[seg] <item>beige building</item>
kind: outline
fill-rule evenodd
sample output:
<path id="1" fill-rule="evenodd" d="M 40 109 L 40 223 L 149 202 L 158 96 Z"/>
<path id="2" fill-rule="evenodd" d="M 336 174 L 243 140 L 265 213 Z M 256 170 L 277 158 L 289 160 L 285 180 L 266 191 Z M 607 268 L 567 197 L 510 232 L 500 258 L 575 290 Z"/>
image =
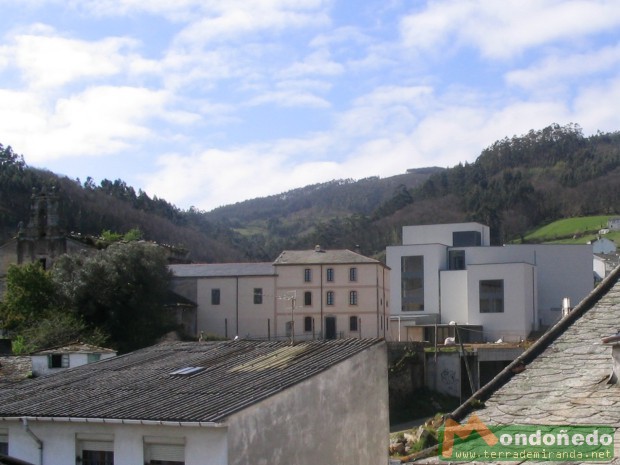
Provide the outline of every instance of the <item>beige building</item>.
<path id="1" fill-rule="evenodd" d="M 174 292 L 197 303 L 197 334 L 214 335 L 229 337 L 281 339 L 293 336 L 297 339 L 328 339 L 358 337 L 384 337 L 388 329 L 389 309 L 389 268 L 380 262 L 348 250 L 324 250 L 319 247 L 312 250 L 285 251 L 272 263 L 248 263 L 171 265 Z"/>
<path id="2" fill-rule="evenodd" d="M 314 250 L 284 251 L 274 262 L 277 278 L 277 298 L 276 302 L 277 336 L 289 336 L 292 328 L 296 337 L 330 339 L 348 337 L 385 337 L 389 316 L 388 302 L 389 298 L 389 269 L 383 263 L 348 250 L 324 250 L 317 246 Z"/>

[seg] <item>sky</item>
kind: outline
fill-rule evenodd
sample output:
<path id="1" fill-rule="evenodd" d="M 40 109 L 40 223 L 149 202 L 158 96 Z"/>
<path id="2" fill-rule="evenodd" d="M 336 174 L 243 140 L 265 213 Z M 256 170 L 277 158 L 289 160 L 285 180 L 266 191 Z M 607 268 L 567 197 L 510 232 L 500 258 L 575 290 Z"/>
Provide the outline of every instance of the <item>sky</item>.
<path id="1" fill-rule="evenodd" d="M 620 2 L 616 0 L 12 0 L 0 0 L 0 143 L 23 155 L 27 164 L 80 180 L 123 179 L 127 184 L 184 208 L 205 210 L 330 180 L 393 176 L 409 169 L 432 166 L 449 167 L 474 160 L 493 142 L 554 124 L 578 124 L 586 135 L 620 130 Z"/>

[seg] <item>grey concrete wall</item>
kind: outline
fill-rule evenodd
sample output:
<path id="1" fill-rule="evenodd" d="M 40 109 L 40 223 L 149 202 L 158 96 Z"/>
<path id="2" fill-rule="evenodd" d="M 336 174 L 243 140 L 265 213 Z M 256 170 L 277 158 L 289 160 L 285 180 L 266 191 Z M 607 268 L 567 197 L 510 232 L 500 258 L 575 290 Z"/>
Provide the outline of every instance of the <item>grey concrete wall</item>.
<path id="1" fill-rule="evenodd" d="M 427 386 L 431 389 L 441 393 L 456 397 L 461 397 L 461 376 L 467 376 L 466 373 L 461 373 L 460 356 L 459 352 L 451 352 L 443 353 L 439 352 L 435 361 L 435 354 L 428 354 L 426 363 L 427 375 Z"/>
<path id="2" fill-rule="evenodd" d="M 228 457 L 230 465 L 331 465 L 349 463 L 359 465 L 377 465 L 387 463 L 386 448 L 389 431 L 387 359 L 386 343 L 381 343 L 327 370 L 260 403 L 230 417 L 228 421 L 229 441 Z"/>

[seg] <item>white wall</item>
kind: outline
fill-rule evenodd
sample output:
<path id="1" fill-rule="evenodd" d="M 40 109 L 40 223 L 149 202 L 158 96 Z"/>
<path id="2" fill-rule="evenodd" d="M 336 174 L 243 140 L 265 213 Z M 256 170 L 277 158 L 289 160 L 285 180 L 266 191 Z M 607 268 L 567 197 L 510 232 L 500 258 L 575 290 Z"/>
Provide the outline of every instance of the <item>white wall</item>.
<path id="1" fill-rule="evenodd" d="M 445 290 L 441 295 L 441 319 L 442 323 L 447 323 L 454 321 L 460 324 L 468 324 L 468 272 L 464 270 L 453 271 L 442 271 L 440 275 L 441 283 L 441 288 Z"/>
<path id="2" fill-rule="evenodd" d="M 554 323 L 561 316 L 561 312 L 550 310 L 554 308 L 561 308 L 564 296 L 570 298 L 574 307 L 593 290 L 594 280 L 592 266 L 593 254 L 591 245 L 524 245 L 510 247 L 522 247 L 532 249 L 535 254 L 537 271 L 539 320 L 542 319 L 542 324 L 546 326 Z"/>
<path id="3" fill-rule="evenodd" d="M 68 368 L 49 368 L 48 358 L 48 354 L 43 354 L 39 355 L 34 355 L 31 357 L 32 361 L 32 371 L 35 376 L 42 376 L 62 371 Z M 88 363 L 88 353 L 69 353 L 69 368 L 80 366 Z M 99 360 L 102 360 L 113 357 L 117 354 L 111 353 L 102 353 Z"/>
<path id="4" fill-rule="evenodd" d="M 536 271 L 533 266 L 527 264 L 515 263 L 513 264 L 495 264 L 470 266 L 467 272 L 468 280 L 468 318 L 467 323 L 473 325 L 482 325 L 485 339 L 489 341 L 495 341 L 501 337 L 505 342 L 516 342 L 527 337 L 534 327 L 536 319 L 535 298 L 535 289 Z M 480 313 L 480 301 L 479 284 L 481 280 L 499 280 L 504 280 L 504 313 Z"/>
<path id="5" fill-rule="evenodd" d="M 424 225 L 412 226 L 404 226 L 402 232 L 402 245 L 442 244 L 451 247 L 453 244 L 453 232 L 479 231 L 481 235 L 481 245 L 485 246 L 490 244 L 490 231 L 489 227 L 478 223 L 457 223 L 453 224 Z"/>
<path id="6" fill-rule="evenodd" d="M 114 448 L 115 464 L 144 464 L 143 451 L 144 436 L 156 436 L 166 438 L 183 438 L 185 442 L 185 465 L 226 465 L 228 459 L 227 432 L 226 428 L 153 426 L 113 424 L 103 424 L 54 421 L 31 421 L 27 422 L 32 432 L 43 441 L 43 465 L 63 465 L 76 463 L 76 434 L 112 434 L 114 438 Z M 19 421 L 0 421 L 0 427 L 9 426 L 9 455 L 39 465 L 39 450 L 36 443 L 26 432 Z"/>
<path id="7" fill-rule="evenodd" d="M 229 418 L 229 457 L 231 465 L 332 465 L 346 463 L 361 465 L 378 465 L 387 463 L 386 447 L 389 431 L 388 385 L 386 343 L 381 343 L 323 372 Z"/>

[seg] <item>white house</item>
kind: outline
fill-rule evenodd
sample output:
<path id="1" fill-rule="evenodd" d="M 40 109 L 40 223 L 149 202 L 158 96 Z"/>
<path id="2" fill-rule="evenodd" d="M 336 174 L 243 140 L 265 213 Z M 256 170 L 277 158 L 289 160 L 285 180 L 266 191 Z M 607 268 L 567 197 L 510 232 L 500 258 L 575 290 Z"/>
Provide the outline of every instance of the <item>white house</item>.
<path id="1" fill-rule="evenodd" d="M 67 370 L 61 375 L 43 377 L 8 387 L 0 386 L 0 445 L 11 456 L 38 465 L 62 465 L 75 463 L 204 465 L 285 464 L 307 465 L 347 463 L 377 465 L 386 461 L 386 444 L 389 431 L 386 342 L 376 339 L 342 339 L 329 341 L 307 341 L 294 344 L 270 341 L 193 342 L 162 344 L 100 362 Z"/>
<path id="2" fill-rule="evenodd" d="M 248 263 L 169 265 L 173 275 L 173 291 L 197 304 L 197 333 L 212 334 L 227 337 L 281 339 L 293 336 L 296 340 L 309 339 L 352 337 L 385 337 L 388 330 L 389 308 L 389 269 L 379 261 L 349 250 L 324 250 L 318 246 L 310 250 L 284 250 L 273 263 Z"/>
<path id="3" fill-rule="evenodd" d="M 593 249 L 593 253 L 598 254 L 611 254 L 616 252 L 617 248 L 615 242 L 609 239 L 605 238 L 600 238 L 600 237 L 595 240 L 591 242 Z"/>
<path id="4" fill-rule="evenodd" d="M 509 245 L 498 247 L 490 246 L 489 227 L 478 223 L 413 226 L 403 226 L 403 245 L 387 247 L 387 264 L 391 269 L 391 316 L 393 337 L 403 339 L 428 339 L 428 331 L 437 324 L 445 325 L 451 322 L 482 328 L 482 333 L 471 339 L 489 341 L 517 341 L 528 337 L 530 333 L 550 325 L 560 318 L 563 299 L 567 298 L 574 302 L 580 302 L 593 288 L 592 245 Z"/>
<path id="5" fill-rule="evenodd" d="M 112 349 L 100 347 L 78 341 L 63 345 L 38 351 L 31 354 L 32 366 L 32 374 L 35 376 L 43 376 L 86 364 L 95 362 L 116 356 L 116 352 Z"/>

